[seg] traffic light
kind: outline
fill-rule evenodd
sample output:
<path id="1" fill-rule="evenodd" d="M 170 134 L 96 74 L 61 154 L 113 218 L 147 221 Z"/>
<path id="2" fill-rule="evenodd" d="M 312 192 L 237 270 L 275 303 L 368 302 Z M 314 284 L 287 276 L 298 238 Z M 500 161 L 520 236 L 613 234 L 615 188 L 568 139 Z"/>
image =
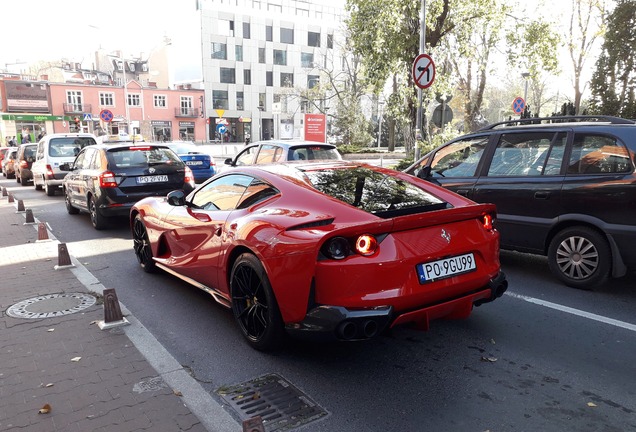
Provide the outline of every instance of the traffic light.
<path id="1" fill-rule="evenodd" d="M 79 128 L 80 126 L 80 121 L 79 117 L 75 116 L 77 117 L 74 117 L 74 121 L 76 128 Z"/>

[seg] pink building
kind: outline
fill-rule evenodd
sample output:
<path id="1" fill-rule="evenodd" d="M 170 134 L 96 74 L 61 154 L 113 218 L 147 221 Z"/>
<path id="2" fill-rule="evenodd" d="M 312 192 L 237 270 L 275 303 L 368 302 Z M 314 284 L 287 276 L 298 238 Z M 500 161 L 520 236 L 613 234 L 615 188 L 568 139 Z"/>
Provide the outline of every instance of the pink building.
<path id="1" fill-rule="evenodd" d="M 19 141 L 24 134 L 30 135 L 33 143 L 41 133 L 80 132 L 89 132 L 97 135 L 126 133 L 142 135 L 146 141 L 168 141 L 183 140 L 199 142 L 207 141 L 207 123 L 204 117 L 204 89 L 192 89 L 189 85 L 179 86 L 175 89 L 160 89 L 151 83 L 143 87 L 138 81 L 129 80 L 126 87 L 104 84 L 61 82 L 50 82 L 46 80 L 27 80 L 16 77 L 0 77 L 0 138 L 3 144 L 7 136 L 17 136 Z"/>

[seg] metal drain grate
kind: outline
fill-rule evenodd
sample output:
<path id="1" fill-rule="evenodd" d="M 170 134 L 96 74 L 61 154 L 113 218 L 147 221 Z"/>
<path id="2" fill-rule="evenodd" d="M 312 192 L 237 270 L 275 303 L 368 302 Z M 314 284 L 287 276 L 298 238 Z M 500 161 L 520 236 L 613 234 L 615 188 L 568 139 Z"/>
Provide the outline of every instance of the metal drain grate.
<path id="1" fill-rule="evenodd" d="M 326 416 L 327 412 L 294 386 L 283 378 L 276 374 L 270 374 L 245 382 L 229 388 L 223 388 L 216 391 L 239 415 L 242 421 L 257 416 L 261 416 L 265 429 L 269 432 L 280 432 L 287 431 Z"/>
<path id="2" fill-rule="evenodd" d="M 90 307 L 96 303 L 96 298 L 91 295 L 80 293 L 57 293 L 32 298 L 24 300 L 11 306 L 7 310 L 7 315 L 16 318 L 37 319 L 61 316 L 78 312 Z"/>

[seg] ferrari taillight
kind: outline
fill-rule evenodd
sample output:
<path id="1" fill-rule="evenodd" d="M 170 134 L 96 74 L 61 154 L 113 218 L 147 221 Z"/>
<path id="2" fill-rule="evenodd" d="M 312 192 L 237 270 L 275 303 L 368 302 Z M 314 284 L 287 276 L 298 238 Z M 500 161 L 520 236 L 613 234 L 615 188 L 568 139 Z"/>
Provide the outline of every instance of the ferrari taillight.
<path id="1" fill-rule="evenodd" d="M 117 184 L 114 173 L 110 171 L 105 171 L 100 174 L 99 179 L 100 188 L 110 188 L 117 187 Z"/>
<path id="2" fill-rule="evenodd" d="M 356 254 L 364 256 L 371 256 L 377 251 L 379 243 L 375 236 L 369 234 L 366 234 L 350 239 L 342 237 L 336 237 L 332 238 L 325 243 L 322 248 L 322 252 L 328 259 L 341 260 L 351 255 Z"/>
<path id="3" fill-rule="evenodd" d="M 374 254 L 378 247 L 378 243 L 375 237 L 371 235 L 366 234 L 358 237 L 356 241 L 356 251 L 360 254 L 364 256 L 369 256 Z"/>
<path id="4" fill-rule="evenodd" d="M 494 219 L 493 215 L 489 214 L 486 214 L 482 216 L 481 221 L 483 226 L 486 230 L 491 231 L 495 228 L 493 226 Z"/>

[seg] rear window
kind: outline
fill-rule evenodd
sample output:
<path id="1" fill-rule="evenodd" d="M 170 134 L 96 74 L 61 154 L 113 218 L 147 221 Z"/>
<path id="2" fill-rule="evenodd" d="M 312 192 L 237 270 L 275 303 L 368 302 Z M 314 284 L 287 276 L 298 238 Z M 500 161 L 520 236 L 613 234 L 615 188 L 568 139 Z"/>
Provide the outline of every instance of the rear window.
<path id="1" fill-rule="evenodd" d="M 31 145 L 24 147 L 23 158 L 27 161 L 30 157 L 32 160 L 35 156 L 37 148 L 37 145 Z"/>
<path id="2" fill-rule="evenodd" d="M 88 145 L 96 144 L 96 141 L 91 137 L 62 137 L 58 138 L 52 138 L 49 142 L 49 156 L 54 157 L 76 157 L 79 151 Z"/>
<path id="3" fill-rule="evenodd" d="M 183 166 L 183 162 L 179 158 L 173 151 L 165 148 L 154 148 L 150 147 L 136 148 L 132 147 L 130 148 L 112 149 L 108 151 L 109 166 L 113 169 L 120 168 L 150 166 L 164 164 L 179 166 Z"/>
<path id="4" fill-rule="evenodd" d="M 389 217 L 448 208 L 448 204 L 419 187 L 409 182 L 362 167 L 351 169 L 337 169 L 305 172 L 313 186 L 319 191 L 346 203 L 381 217 Z"/>
<path id="5" fill-rule="evenodd" d="M 340 160 L 341 157 L 338 151 L 334 148 L 326 146 L 304 146 L 302 147 L 294 147 L 289 150 L 288 160 Z"/>

